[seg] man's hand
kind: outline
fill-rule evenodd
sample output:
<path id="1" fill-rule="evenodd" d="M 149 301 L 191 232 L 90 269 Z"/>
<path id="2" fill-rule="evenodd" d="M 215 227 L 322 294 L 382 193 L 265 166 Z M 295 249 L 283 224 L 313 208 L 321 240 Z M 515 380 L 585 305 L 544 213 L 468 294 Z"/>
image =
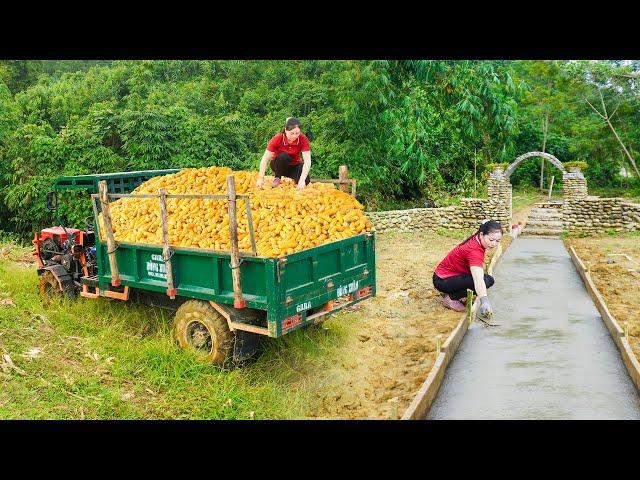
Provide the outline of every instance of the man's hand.
<path id="1" fill-rule="evenodd" d="M 306 184 L 304 181 L 299 181 L 297 185 L 297 189 L 299 190 L 303 190 L 305 188 Z"/>
<path id="2" fill-rule="evenodd" d="M 493 312 L 491 305 L 487 296 L 485 296 L 480 298 L 479 312 L 481 316 L 485 318 L 489 318 L 492 316 Z"/>
<path id="3" fill-rule="evenodd" d="M 256 188 L 261 188 L 263 184 L 264 180 L 264 178 L 259 176 L 256 182 Z"/>

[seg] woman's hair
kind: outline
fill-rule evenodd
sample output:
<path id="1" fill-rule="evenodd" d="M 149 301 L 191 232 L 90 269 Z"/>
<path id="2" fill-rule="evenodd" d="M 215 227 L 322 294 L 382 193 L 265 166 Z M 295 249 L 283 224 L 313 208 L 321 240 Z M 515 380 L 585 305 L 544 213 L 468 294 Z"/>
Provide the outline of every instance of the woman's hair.
<path id="1" fill-rule="evenodd" d="M 299 119 L 295 117 L 288 117 L 285 122 L 284 130 L 287 131 L 293 130 L 295 127 L 301 128 L 301 124 Z"/>
<path id="2" fill-rule="evenodd" d="M 482 232 L 483 235 L 487 235 L 490 233 L 496 231 L 500 231 L 502 234 L 502 228 L 500 222 L 493 220 L 486 220 L 481 223 L 478 230 L 458 245 L 463 245 L 475 236 Z"/>

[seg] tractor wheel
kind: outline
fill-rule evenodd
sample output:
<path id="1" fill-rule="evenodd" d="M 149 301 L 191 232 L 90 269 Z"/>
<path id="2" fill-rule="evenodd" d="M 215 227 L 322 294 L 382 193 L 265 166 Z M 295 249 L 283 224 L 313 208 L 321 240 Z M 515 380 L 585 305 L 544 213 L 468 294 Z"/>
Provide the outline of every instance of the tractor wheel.
<path id="1" fill-rule="evenodd" d="M 68 289 L 62 290 L 58 281 L 55 277 L 52 272 L 47 270 L 39 278 L 39 295 L 44 305 L 48 305 L 52 303 L 52 301 L 61 301 L 65 299 L 70 299 L 74 297 L 74 292 Z"/>
<path id="2" fill-rule="evenodd" d="M 198 300 L 188 300 L 178 308 L 175 317 L 175 336 L 180 348 L 193 351 L 201 355 L 206 361 L 219 366 L 225 365 L 233 353 L 234 335 L 229 329 L 226 319 L 207 302 Z"/>

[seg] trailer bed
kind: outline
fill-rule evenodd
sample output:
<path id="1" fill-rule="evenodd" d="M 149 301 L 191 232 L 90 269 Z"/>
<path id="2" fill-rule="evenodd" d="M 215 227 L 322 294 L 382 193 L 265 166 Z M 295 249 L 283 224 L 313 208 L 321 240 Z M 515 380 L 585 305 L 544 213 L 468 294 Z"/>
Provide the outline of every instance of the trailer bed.
<path id="1" fill-rule="evenodd" d="M 330 313 L 375 295 L 375 232 L 370 232 L 298 252 L 277 259 L 242 254 L 240 267 L 242 294 L 248 308 L 265 311 L 268 336 L 277 337 L 313 322 L 319 316 L 317 311 Z M 195 248 L 172 247 L 173 253 L 171 257 L 174 287 L 178 296 L 204 300 L 234 306 L 234 294 L 229 253 Z M 163 293 L 167 291 L 166 270 L 162 255 L 162 245 L 119 242 L 115 253 L 121 284 L 131 288 Z M 102 294 L 110 289 L 111 275 L 106 243 L 99 240 L 100 236 L 96 234 L 96 250 L 98 262 L 98 284 Z"/>

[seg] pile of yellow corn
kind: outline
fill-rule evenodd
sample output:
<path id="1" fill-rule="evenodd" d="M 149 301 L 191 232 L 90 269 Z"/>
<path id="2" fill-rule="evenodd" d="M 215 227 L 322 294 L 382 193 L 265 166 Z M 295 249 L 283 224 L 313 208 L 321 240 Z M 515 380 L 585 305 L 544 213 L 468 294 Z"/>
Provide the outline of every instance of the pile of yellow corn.
<path id="1" fill-rule="evenodd" d="M 234 171 L 226 167 L 187 168 L 174 174 L 155 177 L 137 187 L 131 194 L 157 194 L 159 189 L 164 188 L 167 194 L 227 194 L 226 176 L 234 173 L 236 193 L 249 195 L 257 252 L 259 256 L 278 257 L 371 230 L 372 224 L 364 215 L 363 206 L 353 197 L 326 183 L 312 183 L 300 192 L 292 180 L 285 178 L 278 188 L 271 188 L 272 177 L 266 177 L 262 188 L 255 188 L 258 172 Z M 228 200 L 198 199 L 166 199 L 169 245 L 176 247 L 191 247 L 226 251 L 230 250 Z M 159 201 L 155 199 L 122 198 L 109 204 L 115 241 L 162 244 L 162 234 Z M 251 245 L 245 201 L 239 198 L 237 204 L 238 239 L 240 251 L 251 252 Z M 106 241 L 104 219 L 100 213 L 100 226 L 101 238 Z"/>

